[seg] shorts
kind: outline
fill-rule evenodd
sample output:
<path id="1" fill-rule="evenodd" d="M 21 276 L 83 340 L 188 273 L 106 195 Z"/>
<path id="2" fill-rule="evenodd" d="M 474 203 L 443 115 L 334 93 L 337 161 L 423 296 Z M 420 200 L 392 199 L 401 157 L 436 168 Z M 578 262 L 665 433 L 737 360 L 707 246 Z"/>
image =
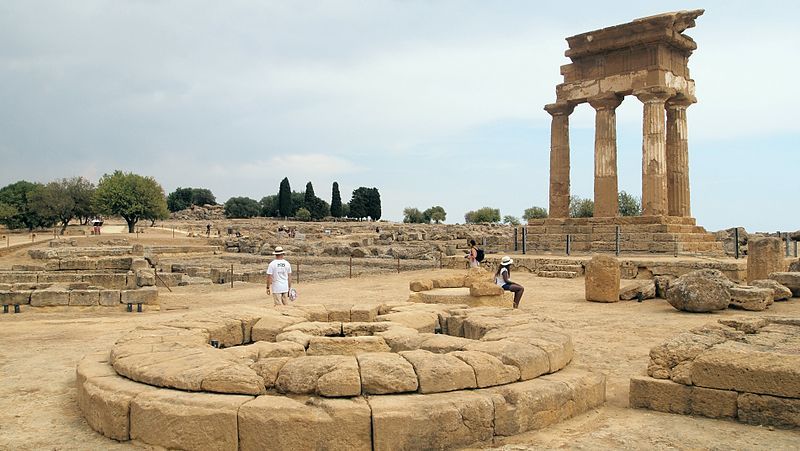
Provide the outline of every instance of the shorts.
<path id="1" fill-rule="evenodd" d="M 511 291 L 511 287 L 513 283 L 505 283 L 501 288 L 506 291 Z"/>
<path id="2" fill-rule="evenodd" d="M 290 301 L 289 297 L 288 292 L 281 293 L 277 293 L 273 292 L 272 294 L 275 306 L 284 305 L 290 305 Z"/>

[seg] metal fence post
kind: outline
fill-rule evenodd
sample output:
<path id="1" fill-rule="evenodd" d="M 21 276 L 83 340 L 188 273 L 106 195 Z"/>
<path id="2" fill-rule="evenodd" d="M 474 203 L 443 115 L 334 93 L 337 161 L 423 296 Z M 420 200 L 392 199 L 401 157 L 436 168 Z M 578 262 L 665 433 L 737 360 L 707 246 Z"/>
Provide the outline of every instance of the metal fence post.
<path id="1" fill-rule="evenodd" d="M 515 226 L 514 231 L 514 252 L 517 252 L 518 250 L 518 230 Z"/>
<path id="2" fill-rule="evenodd" d="M 618 256 L 620 255 L 620 226 L 616 224 L 615 231 L 615 255 Z"/>
<path id="3" fill-rule="evenodd" d="M 740 257 L 739 236 L 738 226 L 734 230 L 735 251 L 735 259 L 739 259 Z"/>
<path id="4" fill-rule="evenodd" d="M 795 240 L 794 243 L 794 257 L 798 257 L 798 241 Z"/>
<path id="5" fill-rule="evenodd" d="M 791 255 L 790 253 L 789 234 L 787 231 L 784 236 L 785 238 L 785 255 L 786 257 L 790 257 Z"/>
<path id="6" fill-rule="evenodd" d="M 568 256 L 570 255 L 571 247 L 571 236 L 572 235 L 568 234 L 566 236 L 566 255 Z"/>
<path id="7" fill-rule="evenodd" d="M 527 229 L 528 228 L 524 227 L 522 229 L 522 253 L 523 255 L 526 254 L 526 250 L 527 233 Z"/>
<path id="8" fill-rule="evenodd" d="M 351 280 L 353 275 L 352 272 L 352 256 L 350 256 L 349 261 L 349 277 Z"/>
<path id="9" fill-rule="evenodd" d="M 235 287 L 234 286 L 234 273 L 233 264 L 231 264 L 230 275 L 231 284 L 231 288 Z"/>

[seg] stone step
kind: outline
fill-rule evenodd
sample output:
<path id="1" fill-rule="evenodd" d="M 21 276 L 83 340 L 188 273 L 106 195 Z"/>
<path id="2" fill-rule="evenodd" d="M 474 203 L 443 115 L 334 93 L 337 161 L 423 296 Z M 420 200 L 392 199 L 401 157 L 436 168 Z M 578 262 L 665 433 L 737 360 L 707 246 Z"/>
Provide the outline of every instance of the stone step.
<path id="1" fill-rule="evenodd" d="M 537 271 L 537 277 L 570 279 L 578 277 L 578 273 L 574 271 Z"/>

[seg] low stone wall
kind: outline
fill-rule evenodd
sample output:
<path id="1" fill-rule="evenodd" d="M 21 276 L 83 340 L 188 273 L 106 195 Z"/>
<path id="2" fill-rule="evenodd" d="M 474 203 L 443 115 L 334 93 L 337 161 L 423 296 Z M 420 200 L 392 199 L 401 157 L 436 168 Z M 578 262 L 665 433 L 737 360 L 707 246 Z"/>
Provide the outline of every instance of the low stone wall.
<path id="1" fill-rule="evenodd" d="M 78 405 L 90 426 L 107 437 L 122 441 L 135 440 L 154 446 L 175 449 L 257 450 L 266 447 L 279 450 L 310 449 L 445 449 L 490 442 L 495 436 L 506 436 L 545 427 L 604 403 L 606 376 L 583 369 L 565 367 L 572 357 L 571 339 L 555 326 L 537 321 L 532 315 L 506 309 L 470 309 L 463 306 L 441 306 L 404 303 L 392 305 L 316 305 L 272 309 L 247 306 L 192 314 L 163 324 L 139 328 L 119 339 L 111 351 L 87 355 L 77 366 Z M 216 349 L 208 344 L 213 340 L 224 349 Z M 437 329 L 449 334 L 432 334 Z"/>
<path id="2" fill-rule="evenodd" d="M 25 283 L 34 284 L 59 283 L 86 283 L 92 286 L 118 290 L 127 289 L 132 290 L 138 287 L 154 286 L 167 286 L 171 287 L 179 285 L 182 278 L 182 274 L 164 273 L 158 273 L 158 279 L 154 276 L 152 271 L 145 271 L 121 273 L 80 273 L 58 272 L 0 271 L 0 285 Z"/>
<path id="3" fill-rule="evenodd" d="M 646 377 L 633 377 L 630 383 L 630 407 L 643 408 L 670 413 L 698 415 L 713 418 L 728 418 L 751 424 L 790 427 L 800 427 L 800 359 L 796 344 L 800 339 L 800 320 L 793 318 L 769 318 L 721 320 L 716 324 L 711 324 L 683 333 L 652 349 Z"/>
<path id="4" fill-rule="evenodd" d="M 655 276 L 664 276 L 677 277 L 698 269 L 718 269 L 734 282 L 741 283 L 745 281 L 747 269 L 745 260 L 722 260 L 706 259 L 702 260 L 690 259 L 681 260 L 649 258 L 645 256 L 623 256 L 618 257 L 620 264 L 621 278 L 625 279 L 644 278 L 649 279 Z M 591 256 L 568 256 L 556 257 L 536 255 L 525 255 L 513 254 L 514 266 L 517 270 L 525 270 L 541 277 L 548 277 L 571 278 L 580 276 L 585 274 L 585 266 L 591 260 Z M 467 262 L 462 256 L 443 257 L 443 266 L 452 269 L 459 269 L 466 268 Z M 491 255 L 482 263 L 482 267 L 492 270 L 496 269 L 502 256 L 496 255 Z"/>
<path id="5" fill-rule="evenodd" d="M 0 305 L 28 305 L 32 307 L 77 306 L 91 306 L 114 307 L 127 304 L 143 304 L 153 306 L 158 304 L 158 290 L 154 287 L 131 290 L 115 290 L 99 289 L 90 287 L 71 289 L 57 285 L 28 290 L 0 290 Z"/>

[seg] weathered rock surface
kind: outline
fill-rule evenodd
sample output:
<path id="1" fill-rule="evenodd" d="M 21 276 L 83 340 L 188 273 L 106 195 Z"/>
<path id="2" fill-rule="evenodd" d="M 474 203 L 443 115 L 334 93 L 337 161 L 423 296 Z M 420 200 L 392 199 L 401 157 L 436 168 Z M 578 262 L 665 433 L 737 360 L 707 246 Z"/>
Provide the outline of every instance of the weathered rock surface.
<path id="1" fill-rule="evenodd" d="M 417 391 L 419 385 L 417 376 L 411 363 L 400 355 L 388 352 L 379 353 L 362 353 L 357 356 L 361 378 L 362 390 L 364 394 L 385 394 Z"/>
<path id="2" fill-rule="evenodd" d="M 475 374 L 476 382 L 478 388 L 482 388 L 510 383 L 519 380 L 520 374 L 519 369 L 515 366 L 503 364 L 500 360 L 489 354 L 478 351 L 455 351 L 448 354 L 461 360 L 471 366 Z"/>
<path id="3" fill-rule="evenodd" d="M 656 298 L 656 286 L 654 280 L 627 280 L 620 283 L 619 300 L 648 299 Z"/>
<path id="4" fill-rule="evenodd" d="M 238 424 L 237 416 L 239 408 L 246 402 L 254 398 L 248 396 L 220 395 L 201 393 L 188 393 L 177 391 L 158 390 L 153 392 L 142 393 L 132 400 L 130 410 L 130 438 L 148 444 L 170 449 L 214 449 L 237 450 L 239 445 Z M 182 418 L 182 422 L 176 422 L 174 418 Z"/>
<path id="5" fill-rule="evenodd" d="M 419 380 L 419 393 L 433 393 L 444 392 L 477 387 L 476 376 L 471 366 L 454 356 L 447 354 L 436 354 L 423 350 L 405 351 L 398 353 L 404 358 L 410 362 Z"/>
<path id="6" fill-rule="evenodd" d="M 790 299 L 792 296 L 791 290 L 774 280 L 770 279 L 762 279 L 751 282 L 751 285 L 755 287 L 771 289 L 773 301 L 781 301 Z"/>
<path id="7" fill-rule="evenodd" d="M 769 274 L 769 278 L 776 281 L 785 287 L 789 288 L 792 293 L 793 297 L 800 297 L 800 272 L 776 272 Z M 31 301 L 33 306 L 33 299 L 32 301 Z"/>
<path id="8" fill-rule="evenodd" d="M 466 391 L 425 395 L 389 395 L 370 398 L 372 413 L 373 449 L 377 451 L 426 449 L 434 447 L 440 449 L 451 449 L 488 441 L 493 437 L 494 405 L 489 396 Z"/>
<path id="9" fill-rule="evenodd" d="M 748 283 L 756 280 L 769 278 L 769 273 L 785 271 L 784 254 L 783 244 L 780 238 L 772 237 L 762 237 L 764 238 L 751 239 L 748 244 L 747 269 L 747 279 Z"/>
<path id="10" fill-rule="evenodd" d="M 586 264 L 585 289 L 585 297 L 587 301 L 602 302 L 615 302 L 619 301 L 620 286 L 620 269 L 619 262 L 616 258 L 604 255 L 595 255 L 590 262 Z"/>
<path id="11" fill-rule="evenodd" d="M 311 337 L 307 351 L 307 355 L 350 355 L 354 356 L 366 352 L 389 352 L 390 348 L 382 337 L 378 336 L 359 336 L 355 337 Z"/>
<path id="12" fill-rule="evenodd" d="M 710 312 L 727 308 L 731 300 L 729 289 L 733 284 L 718 270 L 703 269 L 691 272 L 680 277 L 672 282 L 667 293 L 667 300 L 675 309 L 691 312 Z"/>
<path id="13" fill-rule="evenodd" d="M 293 359 L 285 364 L 281 369 L 275 384 L 277 389 L 282 393 L 305 394 L 315 394 L 327 397 L 338 397 L 355 396 L 361 394 L 361 384 L 358 364 L 354 356 L 307 356 Z"/>
<path id="14" fill-rule="evenodd" d="M 773 290 L 769 288 L 760 288 L 752 286 L 735 286 L 728 289 L 732 298 L 729 306 L 752 311 L 762 311 L 767 309 L 773 302 Z"/>
<path id="15" fill-rule="evenodd" d="M 363 398 L 345 399 L 327 399 L 323 398 L 274 396 L 264 395 L 242 405 L 239 411 L 239 425 L 240 449 L 247 450 L 267 449 L 288 450 L 340 450 L 371 451 L 371 410 Z"/>

